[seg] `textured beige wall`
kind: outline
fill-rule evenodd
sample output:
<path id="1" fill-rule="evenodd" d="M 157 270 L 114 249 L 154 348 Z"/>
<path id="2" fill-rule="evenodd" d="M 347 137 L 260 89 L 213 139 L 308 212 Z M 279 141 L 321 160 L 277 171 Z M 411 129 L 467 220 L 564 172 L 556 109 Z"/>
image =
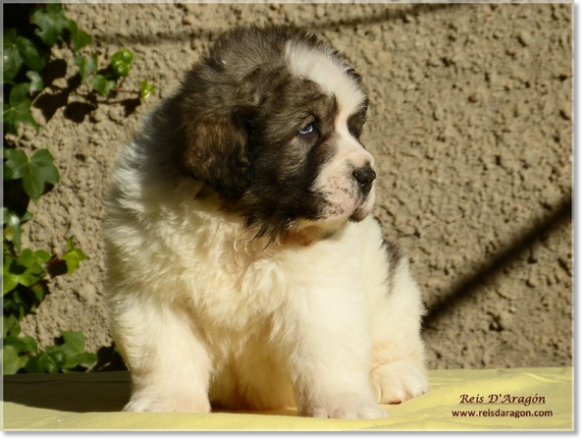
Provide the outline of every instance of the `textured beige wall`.
<path id="1" fill-rule="evenodd" d="M 429 311 L 424 332 L 431 368 L 537 366 L 571 365 L 572 327 L 572 5 L 216 5 L 67 5 L 68 14 L 93 35 L 102 58 L 125 46 L 137 53 L 127 86 L 147 78 L 157 86 L 157 96 L 126 118 L 124 103 L 104 104 L 85 117 L 77 112 L 85 99 L 73 93 L 44 125 L 38 138 L 27 130 L 21 142 L 31 150 L 47 146 L 54 154 L 62 173 L 61 184 L 34 209 L 37 222 L 29 224 L 27 243 L 62 251 L 65 235 L 74 234 L 89 258 L 73 277 L 61 277 L 52 284 L 52 293 L 35 316 L 28 319 L 24 330 L 35 335 L 47 345 L 60 329 L 84 330 L 93 349 L 110 343 L 103 299 L 103 243 L 99 226 L 104 213 L 101 203 L 114 155 L 154 104 L 171 92 L 184 72 L 222 31 L 237 24 L 266 22 L 294 24 L 322 35 L 345 54 L 363 76 L 371 97 L 371 108 L 363 140 L 376 157 L 379 171 L 377 214 L 388 237 L 400 243 L 411 259 Z M 65 87 L 65 78 L 56 83 Z M 45 121 L 39 109 L 38 120 Z"/>

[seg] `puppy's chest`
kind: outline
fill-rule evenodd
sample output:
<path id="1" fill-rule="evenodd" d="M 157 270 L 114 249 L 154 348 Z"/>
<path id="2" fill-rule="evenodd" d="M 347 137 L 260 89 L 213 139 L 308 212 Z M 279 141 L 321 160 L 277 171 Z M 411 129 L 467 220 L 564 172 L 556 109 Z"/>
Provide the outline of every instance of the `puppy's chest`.
<path id="1" fill-rule="evenodd" d="M 287 270 L 286 257 L 281 254 L 274 253 L 248 241 L 219 236 L 213 244 L 199 244 L 187 263 L 184 278 L 188 287 L 188 295 L 193 303 L 197 314 L 206 316 L 215 321 L 229 321 L 234 325 L 239 322 L 243 326 L 251 321 L 259 320 L 271 314 L 281 306 L 294 285 L 292 276 Z"/>

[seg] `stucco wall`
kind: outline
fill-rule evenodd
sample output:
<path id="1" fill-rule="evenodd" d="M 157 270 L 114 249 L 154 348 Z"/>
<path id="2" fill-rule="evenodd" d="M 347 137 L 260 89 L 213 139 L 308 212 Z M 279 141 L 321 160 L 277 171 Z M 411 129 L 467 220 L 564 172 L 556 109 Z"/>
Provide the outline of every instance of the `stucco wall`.
<path id="1" fill-rule="evenodd" d="M 100 223 L 104 213 L 101 201 L 116 152 L 138 126 L 141 117 L 175 88 L 183 71 L 200 56 L 221 31 L 238 24 L 266 22 L 293 24 L 316 32 L 342 51 L 363 76 L 372 103 L 362 141 L 377 158 L 379 196 L 376 211 L 387 237 L 397 241 L 410 257 L 429 311 L 424 330 L 430 368 L 537 366 L 571 365 L 572 327 L 572 5 L 335 5 L 329 4 L 251 5 L 67 5 L 67 14 L 94 36 L 100 59 L 125 46 L 136 52 L 135 60 L 127 86 L 146 78 L 157 86 L 157 95 L 126 118 L 124 103 L 103 104 L 89 114 L 82 113 L 84 98 L 72 93 L 52 117 L 46 108 L 34 111 L 43 123 L 39 138 L 26 131 L 21 142 L 31 150 L 45 146 L 53 152 L 62 176 L 60 184 L 33 209 L 37 222 L 29 223 L 24 243 L 63 251 L 64 237 L 73 233 L 89 258 L 73 276 L 55 279 L 51 294 L 36 315 L 27 319 L 24 329 L 46 344 L 61 330 L 84 330 L 92 350 L 109 343 L 102 279 L 104 268 Z M 55 83 L 66 87 L 65 77 Z"/>

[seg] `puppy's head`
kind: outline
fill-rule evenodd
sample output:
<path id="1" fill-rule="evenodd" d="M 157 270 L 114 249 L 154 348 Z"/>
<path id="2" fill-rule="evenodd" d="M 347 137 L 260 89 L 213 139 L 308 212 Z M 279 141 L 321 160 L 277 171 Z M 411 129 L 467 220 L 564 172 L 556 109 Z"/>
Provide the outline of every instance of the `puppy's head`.
<path id="1" fill-rule="evenodd" d="M 314 37 L 290 28 L 278 27 L 260 28 L 239 28 L 224 35 L 212 48 L 209 55 L 188 72 L 178 93 L 171 101 L 178 137 L 175 159 L 184 173 L 204 182 L 216 192 L 223 202 L 224 209 L 242 214 L 249 225 L 258 225 L 260 234 L 275 236 L 296 230 L 311 229 L 327 235 L 348 221 L 360 221 L 368 215 L 374 203 L 374 159 L 361 143 L 359 139 L 366 116 L 368 101 L 360 78 L 336 51 Z"/>

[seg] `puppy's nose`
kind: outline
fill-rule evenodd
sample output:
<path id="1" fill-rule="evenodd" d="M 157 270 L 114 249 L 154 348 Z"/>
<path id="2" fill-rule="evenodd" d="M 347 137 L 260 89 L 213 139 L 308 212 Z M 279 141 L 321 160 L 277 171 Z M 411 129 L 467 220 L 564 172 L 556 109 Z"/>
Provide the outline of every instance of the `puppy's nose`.
<path id="1" fill-rule="evenodd" d="M 371 189 L 372 184 L 376 177 L 375 171 L 368 165 L 354 170 L 353 175 L 358 183 L 363 194 L 367 195 Z"/>

